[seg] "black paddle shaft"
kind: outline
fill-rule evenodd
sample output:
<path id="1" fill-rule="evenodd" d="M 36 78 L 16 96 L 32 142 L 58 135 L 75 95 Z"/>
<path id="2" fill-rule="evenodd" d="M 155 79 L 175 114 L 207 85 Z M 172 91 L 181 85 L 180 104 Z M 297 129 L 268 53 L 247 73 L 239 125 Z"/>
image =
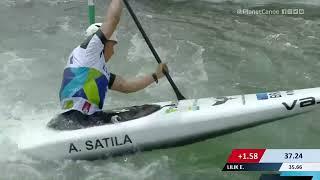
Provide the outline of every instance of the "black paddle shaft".
<path id="1" fill-rule="evenodd" d="M 145 32 L 135 14 L 127 1 L 128 0 L 123 0 L 129 12 L 137 26 L 142 35 L 151 51 L 153 54 L 155 58 L 159 64 L 162 63 L 162 62 L 158 54 L 154 48 L 151 42 Z M 180 92 L 176 85 L 175 84 L 171 77 L 167 71 L 163 71 L 164 74 L 168 80 L 174 91 L 176 95 L 178 100 L 182 100 L 186 99 Z"/>

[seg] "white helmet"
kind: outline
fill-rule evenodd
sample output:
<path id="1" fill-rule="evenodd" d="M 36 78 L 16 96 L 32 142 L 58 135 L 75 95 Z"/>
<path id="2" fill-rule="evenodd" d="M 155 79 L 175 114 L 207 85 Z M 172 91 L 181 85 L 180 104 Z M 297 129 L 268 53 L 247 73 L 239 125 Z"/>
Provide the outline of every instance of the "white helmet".
<path id="1" fill-rule="evenodd" d="M 90 36 L 96 32 L 102 25 L 102 23 L 95 23 L 93 24 L 88 27 L 86 31 L 86 35 L 87 37 Z M 116 35 L 117 37 L 117 31 L 114 31 L 112 35 L 108 40 L 110 41 L 114 41 L 116 42 L 118 41 Z"/>

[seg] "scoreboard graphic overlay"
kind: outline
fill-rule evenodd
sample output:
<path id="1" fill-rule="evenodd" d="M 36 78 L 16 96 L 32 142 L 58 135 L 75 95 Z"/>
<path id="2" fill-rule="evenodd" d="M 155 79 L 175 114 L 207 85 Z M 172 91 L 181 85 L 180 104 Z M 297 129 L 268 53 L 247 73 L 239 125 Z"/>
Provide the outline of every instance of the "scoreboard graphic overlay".
<path id="1" fill-rule="evenodd" d="M 266 180 L 270 179 L 287 179 L 290 175 L 292 180 L 294 175 L 296 177 L 293 179 L 309 179 L 315 180 L 320 179 L 320 149 L 233 149 L 231 153 L 228 158 L 227 162 L 223 168 L 223 171 L 254 171 L 277 172 L 281 174 L 277 175 L 264 175 L 260 178 L 262 179 L 266 178 Z"/>

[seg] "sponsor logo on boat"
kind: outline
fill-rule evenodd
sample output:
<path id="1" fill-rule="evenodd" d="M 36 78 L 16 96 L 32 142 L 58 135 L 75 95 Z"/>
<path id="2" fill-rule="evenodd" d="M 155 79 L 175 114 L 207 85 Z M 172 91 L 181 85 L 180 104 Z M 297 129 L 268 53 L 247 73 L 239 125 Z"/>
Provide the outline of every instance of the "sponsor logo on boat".
<path id="1" fill-rule="evenodd" d="M 286 109 L 290 111 L 296 108 L 297 107 L 302 108 L 310 106 L 313 106 L 317 104 L 320 104 L 320 102 L 316 102 L 316 101 L 315 97 L 309 97 L 305 98 L 299 99 L 293 101 L 293 102 L 288 103 L 284 102 L 282 103 Z"/>
<path id="2" fill-rule="evenodd" d="M 269 99 L 268 94 L 266 93 L 258 93 L 257 95 L 256 93 L 257 100 L 265 100 Z"/>
<path id="3" fill-rule="evenodd" d="M 256 94 L 257 100 L 265 100 L 275 98 L 279 98 L 283 97 L 283 94 L 280 92 L 272 92 L 268 93 L 258 93 Z M 284 93 L 288 96 L 294 95 L 294 91 L 292 90 L 288 91 L 287 91 Z"/>
<path id="4" fill-rule="evenodd" d="M 86 140 L 83 145 L 80 146 L 83 147 L 88 151 L 104 149 L 112 147 L 122 146 L 128 144 L 132 144 L 132 141 L 130 137 L 127 134 L 122 137 L 107 137 L 98 139 L 90 140 Z M 69 146 L 69 153 L 75 153 L 80 152 L 83 150 L 80 148 L 75 146 L 75 143 L 70 143 Z"/>
<path id="5" fill-rule="evenodd" d="M 178 111 L 177 107 L 170 107 L 165 111 L 168 115 L 168 113 L 172 113 Z"/>
<path id="6" fill-rule="evenodd" d="M 178 106 L 178 103 L 170 105 L 170 107 L 165 111 L 167 114 L 175 112 L 184 112 L 195 111 L 200 110 L 200 106 L 198 106 L 198 99 L 196 99 L 194 100 L 192 105 L 186 106 L 182 105 Z"/>
<path id="7" fill-rule="evenodd" d="M 167 114 L 175 112 L 187 112 L 200 110 L 200 107 L 198 106 L 188 106 L 184 107 L 178 107 L 180 108 L 176 107 L 170 107 L 165 111 Z"/>
<path id="8" fill-rule="evenodd" d="M 215 106 L 219 105 L 224 104 L 229 100 L 235 99 L 237 98 L 231 97 L 217 97 L 215 100 L 217 101 L 211 106 Z"/>
<path id="9" fill-rule="evenodd" d="M 282 97 L 281 92 L 272 92 L 268 93 L 260 93 L 256 94 L 257 99 L 260 100 L 266 100 L 270 98 L 278 98 Z"/>
<path id="10" fill-rule="evenodd" d="M 168 113 L 172 113 L 178 111 L 177 107 L 179 103 L 180 102 L 175 102 L 169 105 L 165 105 L 169 107 L 170 108 L 166 109 L 165 113 L 170 114 Z"/>
<path id="11" fill-rule="evenodd" d="M 282 97 L 281 92 L 272 92 L 268 94 L 269 98 L 278 98 Z"/>

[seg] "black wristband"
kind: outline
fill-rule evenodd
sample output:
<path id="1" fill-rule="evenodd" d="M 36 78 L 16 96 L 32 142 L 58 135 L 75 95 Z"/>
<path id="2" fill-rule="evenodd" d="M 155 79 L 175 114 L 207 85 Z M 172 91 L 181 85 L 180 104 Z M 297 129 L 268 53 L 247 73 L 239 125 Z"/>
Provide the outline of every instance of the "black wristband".
<path id="1" fill-rule="evenodd" d="M 154 73 L 153 72 L 152 76 L 155 82 L 158 83 L 158 79 L 156 74 Z"/>

